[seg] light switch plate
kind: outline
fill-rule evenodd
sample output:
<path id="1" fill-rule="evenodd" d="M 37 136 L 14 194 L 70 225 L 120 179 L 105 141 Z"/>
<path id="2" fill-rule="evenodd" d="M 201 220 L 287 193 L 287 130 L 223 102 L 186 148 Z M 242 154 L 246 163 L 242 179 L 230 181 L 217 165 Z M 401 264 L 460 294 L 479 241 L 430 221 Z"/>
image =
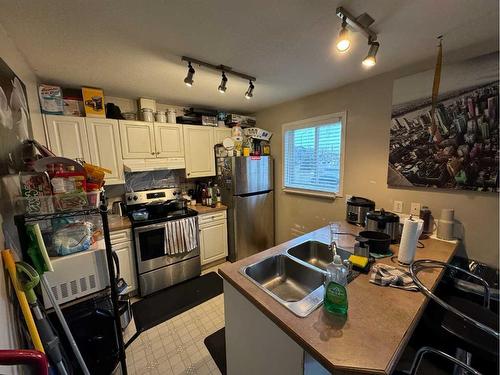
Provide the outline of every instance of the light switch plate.
<path id="1" fill-rule="evenodd" d="M 403 211 L 403 201 L 394 201 L 393 204 L 393 211 L 397 213 L 402 213 Z"/>
<path id="2" fill-rule="evenodd" d="M 419 216 L 420 214 L 420 207 L 421 207 L 420 203 L 418 203 L 412 202 L 411 205 L 410 210 L 410 214 L 415 216 Z"/>

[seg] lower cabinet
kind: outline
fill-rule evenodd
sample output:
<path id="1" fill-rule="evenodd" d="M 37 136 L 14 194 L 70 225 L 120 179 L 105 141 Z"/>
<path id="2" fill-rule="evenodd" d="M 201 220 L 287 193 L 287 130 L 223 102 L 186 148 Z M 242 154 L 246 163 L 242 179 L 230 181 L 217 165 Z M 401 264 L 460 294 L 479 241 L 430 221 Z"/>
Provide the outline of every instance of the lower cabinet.
<path id="1" fill-rule="evenodd" d="M 200 241 L 200 256 L 202 265 L 206 264 L 225 258 L 228 254 L 227 231 L 226 211 L 217 211 L 219 212 L 199 215 Z"/>
<path id="2" fill-rule="evenodd" d="M 120 269 L 120 277 L 124 279 L 129 286 L 128 293 L 137 290 L 137 281 L 135 261 L 135 257 L 132 240 L 132 231 L 129 229 L 122 230 L 112 231 L 110 234 L 112 250 L 115 252 L 118 257 Z"/>

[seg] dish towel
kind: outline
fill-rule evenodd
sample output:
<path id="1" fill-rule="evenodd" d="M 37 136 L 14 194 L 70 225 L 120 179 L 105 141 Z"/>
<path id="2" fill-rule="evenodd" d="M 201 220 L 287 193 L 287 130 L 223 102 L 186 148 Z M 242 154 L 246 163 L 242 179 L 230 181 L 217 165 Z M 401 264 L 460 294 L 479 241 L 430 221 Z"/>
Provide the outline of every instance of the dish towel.
<path id="1" fill-rule="evenodd" d="M 410 291 L 419 291 L 418 287 L 413 281 L 409 273 L 392 266 L 384 264 L 375 264 L 371 270 L 370 278 L 370 282 L 382 286 L 389 286 Z"/>
<path id="2" fill-rule="evenodd" d="M 165 222 L 165 236 L 164 253 L 170 255 L 176 255 L 189 252 L 198 247 L 196 219 L 195 217 L 186 218 L 172 221 Z"/>

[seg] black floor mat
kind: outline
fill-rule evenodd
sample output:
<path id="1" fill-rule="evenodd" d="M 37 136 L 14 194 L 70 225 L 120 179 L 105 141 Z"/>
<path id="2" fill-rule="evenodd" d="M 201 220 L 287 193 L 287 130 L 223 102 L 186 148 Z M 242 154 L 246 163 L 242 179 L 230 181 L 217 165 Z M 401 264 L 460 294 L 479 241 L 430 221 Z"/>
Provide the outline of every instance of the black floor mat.
<path id="1" fill-rule="evenodd" d="M 153 294 L 131 305 L 137 333 L 141 333 L 202 303 L 223 293 L 223 285 L 222 278 L 218 276 L 215 272 L 211 272 L 202 276 L 184 282 Z"/>
<path id="2" fill-rule="evenodd" d="M 227 371 L 226 366 L 226 353 L 225 332 L 225 328 L 222 328 L 211 335 L 205 338 L 204 343 L 211 355 L 214 361 L 223 375 L 226 375 Z"/>

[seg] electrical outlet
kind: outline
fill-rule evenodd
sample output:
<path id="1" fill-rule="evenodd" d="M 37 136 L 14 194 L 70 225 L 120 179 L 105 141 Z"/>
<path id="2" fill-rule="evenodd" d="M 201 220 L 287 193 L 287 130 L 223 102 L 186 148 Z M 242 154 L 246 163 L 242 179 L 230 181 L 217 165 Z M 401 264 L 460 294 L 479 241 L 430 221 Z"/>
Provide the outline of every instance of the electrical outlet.
<path id="1" fill-rule="evenodd" d="M 393 211 L 397 213 L 402 213 L 403 211 L 403 201 L 394 201 L 393 204 Z"/>
<path id="2" fill-rule="evenodd" d="M 420 207 L 421 207 L 420 203 L 418 203 L 412 202 L 411 205 L 410 210 L 410 214 L 415 216 L 419 216 L 420 214 Z"/>

